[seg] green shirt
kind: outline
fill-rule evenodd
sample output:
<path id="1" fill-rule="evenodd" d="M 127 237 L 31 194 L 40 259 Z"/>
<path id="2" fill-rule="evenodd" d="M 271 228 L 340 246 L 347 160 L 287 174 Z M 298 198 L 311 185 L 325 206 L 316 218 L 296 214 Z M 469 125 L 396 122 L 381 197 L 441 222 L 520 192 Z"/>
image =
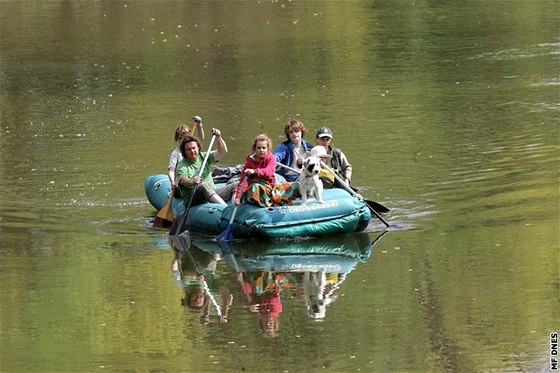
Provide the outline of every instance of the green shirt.
<path id="1" fill-rule="evenodd" d="M 190 185 L 186 186 L 179 184 L 179 181 L 182 177 L 193 178 L 197 176 L 202 165 L 206 152 L 199 153 L 199 157 L 194 161 L 185 158 L 178 163 L 176 170 L 176 182 L 179 186 L 179 190 L 184 202 L 188 203 L 192 191 L 194 186 Z M 215 187 L 212 176 L 210 165 L 218 162 L 215 157 L 215 151 L 211 151 L 204 169 L 202 173 L 202 181 L 207 183 L 214 188 Z"/>

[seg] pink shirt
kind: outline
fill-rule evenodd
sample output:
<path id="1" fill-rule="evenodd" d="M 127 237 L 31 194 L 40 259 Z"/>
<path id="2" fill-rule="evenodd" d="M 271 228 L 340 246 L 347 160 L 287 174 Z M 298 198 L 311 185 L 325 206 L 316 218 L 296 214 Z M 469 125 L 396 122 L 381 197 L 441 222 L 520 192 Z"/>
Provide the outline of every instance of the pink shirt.
<path id="1" fill-rule="evenodd" d="M 243 194 L 245 194 L 249 188 L 249 185 L 252 180 L 258 179 L 263 180 L 268 183 L 271 188 L 275 185 L 275 179 L 276 159 L 274 155 L 268 152 L 263 160 L 256 160 L 254 155 L 249 155 L 243 168 L 240 178 L 240 182 L 237 191 L 237 195 L 239 194 L 244 181 L 246 177 L 244 171 L 247 169 L 255 169 L 258 173 L 250 176 L 248 182 L 243 191 Z"/>

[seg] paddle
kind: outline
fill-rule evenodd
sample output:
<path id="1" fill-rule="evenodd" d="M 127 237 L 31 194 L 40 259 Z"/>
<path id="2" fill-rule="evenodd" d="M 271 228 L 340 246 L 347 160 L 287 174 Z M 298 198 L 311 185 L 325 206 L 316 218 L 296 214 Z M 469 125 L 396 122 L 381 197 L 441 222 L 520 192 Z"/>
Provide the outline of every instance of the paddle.
<path id="1" fill-rule="evenodd" d="M 335 172 L 322 161 L 321 162 L 322 167 L 329 171 L 342 186 L 347 191 L 352 195 L 356 197 L 357 195 L 348 185 L 345 181 L 340 178 Z M 366 203 L 366 204 L 371 211 L 380 220 L 386 227 L 390 226 L 370 205 Z"/>
<path id="2" fill-rule="evenodd" d="M 243 274 L 240 270 L 237 262 L 232 248 L 229 242 L 218 242 L 223 255 L 229 255 L 234 265 L 237 275 L 238 280 L 241 286 L 242 290 L 246 297 L 248 302 L 251 303 L 252 301 L 251 296 L 247 287 L 243 280 Z"/>
<path id="3" fill-rule="evenodd" d="M 173 226 L 170 232 L 170 235 L 176 235 L 178 230 L 180 231 L 183 226 L 185 222 L 194 196 L 197 188 L 198 184 L 195 184 L 192 191 L 184 213 L 183 214 L 180 224 L 175 224 Z M 206 153 L 202 164 L 197 175 L 199 177 L 201 177 L 205 168 L 206 164 L 216 138 L 216 135 L 213 135 Z M 177 223 L 177 221 L 173 222 Z"/>
<path id="4" fill-rule="evenodd" d="M 154 223 L 154 227 L 163 228 L 168 228 L 172 226 L 173 220 L 173 216 L 172 203 L 174 195 L 173 188 L 170 192 L 170 196 L 168 201 L 164 207 L 160 210 L 156 216 Z"/>
<path id="5" fill-rule="evenodd" d="M 385 213 L 390 211 L 390 209 L 379 203 L 371 200 L 368 200 L 364 199 L 365 203 L 367 204 L 370 209 L 374 209 L 375 210 L 379 213 Z M 281 163 L 277 163 L 277 165 L 285 168 L 295 172 L 300 172 L 300 171 L 294 168 L 285 165 Z M 351 187 L 354 192 L 356 192 L 357 190 Z M 342 183 L 346 185 L 343 181 L 339 181 Z"/>
<path id="6" fill-rule="evenodd" d="M 377 202 L 370 200 L 368 200 L 364 199 L 364 200 L 369 207 L 375 210 L 379 213 L 386 213 L 390 211 L 389 208 L 386 207 Z"/>
<path id="7" fill-rule="evenodd" d="M 233 235 L 232 231 L 233 227 L 233 223 L 238 209 L 239 205 L 235 205 L 233 212 L 226 230 L 225 230 L 219 234 L 215 240 L 216 242 L 229 241 L 233 240 Z M 238 194 L 236 195 L 235 199 L 243 195 L 243 192 L 247 183 L 247 177 L 245 174 L 245 177 L 241 187 Z"/>

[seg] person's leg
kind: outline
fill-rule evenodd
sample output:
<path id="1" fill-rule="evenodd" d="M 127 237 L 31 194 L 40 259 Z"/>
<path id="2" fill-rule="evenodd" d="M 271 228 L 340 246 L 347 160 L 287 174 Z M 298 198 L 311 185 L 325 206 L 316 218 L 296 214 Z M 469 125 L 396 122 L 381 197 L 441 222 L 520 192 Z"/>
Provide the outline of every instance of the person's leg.
<path id="1" fill-rule="evenodd" d="M 227 201 L 233 200 L 236 191 L 239 183 L 238 182 L 234 183 L 228 184 L 221 188 L 217 190 L 216 191 L 216 192 L 222 200 Z"/>
<path id="2" fill-rule="evenodd" d="M 199 203 L 203 203 L 207 201 L 209 202 L 223 204 L 225 205 L 226 203 L 209 184 L 203 182 L 197 186 L 193 200 L 195 200 Z"/>
<path id="3" fill-rule="evenodd" d="M 225 205 L 227 205 L 227 204 L 218 193 L 215 193 L 211 195 L 209 199 L 210 202 L 217 203 Z"/>

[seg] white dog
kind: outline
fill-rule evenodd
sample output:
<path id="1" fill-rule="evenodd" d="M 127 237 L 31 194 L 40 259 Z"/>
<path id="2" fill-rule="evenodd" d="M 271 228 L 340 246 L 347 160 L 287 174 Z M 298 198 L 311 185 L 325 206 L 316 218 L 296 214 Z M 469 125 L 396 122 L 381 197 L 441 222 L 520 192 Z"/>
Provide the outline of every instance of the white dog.
<path id="1" fill-rule="evenodd" d="M 314 196 L 319 203 L 324 203 L 322 198 L 323 186 L 319 178 L 319 172 L 321 168 L 321 150 L 317 148 L 322 148 L 326 154 L 326 150 L 321 146 L 315 147 L 309 152 L 307 152 L 304 158 L 303 167 L 300 174 L 299 183 L 300 193 L 302 197 L 302 205 L 306 205 L 308 196 Z"/>

